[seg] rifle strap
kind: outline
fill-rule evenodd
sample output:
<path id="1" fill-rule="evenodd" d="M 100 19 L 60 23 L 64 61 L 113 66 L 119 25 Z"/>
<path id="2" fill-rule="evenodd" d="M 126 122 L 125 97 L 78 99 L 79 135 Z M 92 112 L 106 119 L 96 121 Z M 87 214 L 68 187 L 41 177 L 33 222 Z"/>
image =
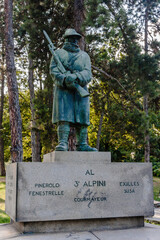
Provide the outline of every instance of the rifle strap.
<path id="1" fill-rule="evenodd" d="M 66 67 L 68 68 L 66 69 L 72 72 L 74 72 L 75 69 L 73 69 L 73 66 L 76 60 L 82 55 L 82 51 L 78 51 L 80 52 L 74 56 L 73 57 L 73 53 L 69 60 Z"/>

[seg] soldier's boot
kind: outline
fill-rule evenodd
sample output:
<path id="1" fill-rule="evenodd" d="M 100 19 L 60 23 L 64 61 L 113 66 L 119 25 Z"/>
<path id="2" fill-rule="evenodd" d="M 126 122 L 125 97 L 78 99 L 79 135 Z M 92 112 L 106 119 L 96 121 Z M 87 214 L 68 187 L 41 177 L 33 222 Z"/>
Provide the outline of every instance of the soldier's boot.
<path id="1" fill-rule="evenodd" d="M 90 147 L 87 143 L 87 126 L 82 126 L 77 128 L 76 129 L 76 135 L 77 141 L 76 150 L 79 151 L 99 151 L 95 148 Z"/>
<path id="2" fill-rule="evenodd" d="M 60 123 L 57 130 L 58 138 L 58 142 L 60 143 L 56 146 L 55 151 L 68 151 L 68 138 L 70 130 L 70 128 L 69 123 L 65 122 L 61 123 Z"/>

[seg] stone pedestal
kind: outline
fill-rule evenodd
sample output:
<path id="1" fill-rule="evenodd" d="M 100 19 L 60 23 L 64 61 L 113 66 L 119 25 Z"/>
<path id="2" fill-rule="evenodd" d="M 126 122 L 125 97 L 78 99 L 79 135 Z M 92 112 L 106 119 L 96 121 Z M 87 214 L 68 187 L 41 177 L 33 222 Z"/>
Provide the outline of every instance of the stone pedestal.
<path id="1" fill-rule="evenodd" d="M 154 213 L 153 203 L 152 166 L 150 163 L 111 163 L 110 153 L 105 153 L 99 152 L 94 153 L 84 152 L 54 152 L 44 156 L 45 163 L 15 163 L 11 164 L 7 167 L 6 188 L 6 211 L 15 222 L 15 225 L 23 232 L 36 232 L 77 231 L 111 229 L 116 229 L 132 227 L 143 226 L 144 220 L 144 216 L 152 216 Z"/>
<path id="2" fill-rule="evenodd" d="M 111 153 L 109 152 L 83 152 L 73 151 L 71 152 L 55 151 L 44 155 L 43 157 L 43 161 L 44 163 L 53 162 L 60 162 L 68 164 L 74 164 L 74 163 L 78 164 L 78 163 L 82 164 L 89 163 L 102 163 L 106 164 L 107 163 L 111 163 Z"/>
<path id="3" fill-rule="evenodd" d="M 19 231 L 23 233 L 32 233 L 30 232 L 37 233 L 37 232 L 41 233 L 48 232 L 46 233 L 52 232 L 56 233 L 57 232 L 71 232 L 92 231 L 97 231 L 110 230 L 127 229 L 131 228 L 144 227 L 144 217 L 124 217 L 122 218 L 115 218 L 87 219 L 77 220 L 49 221 L 29 222 L 14 222 L 14 225 L 18 230 Z"/>

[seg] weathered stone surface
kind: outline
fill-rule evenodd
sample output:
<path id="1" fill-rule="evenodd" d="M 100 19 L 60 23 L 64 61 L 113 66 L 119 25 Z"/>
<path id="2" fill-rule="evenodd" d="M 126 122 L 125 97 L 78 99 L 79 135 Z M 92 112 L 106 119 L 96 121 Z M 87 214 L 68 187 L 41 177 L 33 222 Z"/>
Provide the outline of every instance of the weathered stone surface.
<path id="1" fill-rule="evenodd" d="M 126 230 L 120 231 L 122 230 L 112 231 L 94 232 L 95 236 L 96 234 L 97 239 L 102 240 L 138 240 L 159 240 L 160 236 L 160 227 L 153 224 L 146 224 L 146 226 L 145 228 L 141 228 L 135 229 Z"/>
<path id="2" fill-rule="evenodd" d="M 14 237 L 16 237 L 21 234 L 19 232 L 13 225 L 14 224 L 0 224 L 0 240 L 4 240 L 15 239 Z"/>
<path id="3" fill-rule="evenodd" d="M 155 240 L 159 240 L 160 238 L 160 226 L 159 226 L 152 224 L 145 224 L 145 227 L 141 228 L 128 229 L 121 231 L 123 230 L 115 230 L 117 231 L 109 230 L 96 231 L 92 232 L 93 231 L 87 232 L 73 232 L 61 233 L 63 232 L 57 233 L 47 233 L 49 234 L 44 233 L 34 234 L 35 233 L 25 234 L 21 234 L 17 232 L 16 236 L 15 234 L 15 230 L 12 225 L 4 224 L 0 224 L 0 240 L 52 240 L 98 240 L 96 239 L 103 240 Z"/>
<path id="4" fill-rule="evenodd" d="M 16 219 L 16 203 L 17 197 L 16 199 L 17 189 L 17 164 L 15 163 L 13 163 L 7 166 L 6 177 L 6 197 L 5 199 L 6 213 L 7 211 L 12 219 Z"/>
<path id="5" fill-rule="evenodd" d="M 55 151 L 44 155 L 43 162 L 57 162 L 72 163 L 72 164 L 76 163 L 76 164 L 80 163 L 80 164 L 88 162 L 98 163 L 100 162 L 107 163 L 111 163 L 111 152 L 88 152 L 70 151 L 71 152 L 63 151 Z"/>
<path id="6" fill-rule="evenodd" d="M 86 161 L 86 163 L 80 164 L 72 164 L 64 163 L 60 162 L 48 163 L 17 163 L 16 165 L 18 169 L 17 184 L 17 190 L 15 186 L 17 194 L 16 204 L 17 206 L 16 219 L 7 203 L 6 208 L 7 213 L 15 219 L 19 222 L 36 221 L 45 221 L 83 219 L 110 218 L 146 216 L 153 216 L 153 197 L 152 174 L 152 165 L 149 163 L 116 163 L 106 164 L 97 161 L 96 163 Z M 8 168 L 16 167 L 12 163 Z M 10 175 L 9 173 L 7 179 Z"/>
<path id="7" fill-rule="evenodd" d="M 115 218 L 95 219 L 91 219 L 75 220 L 55 221 L 35 222 L 15 222 L 14 224 L 17 229 L 21 232 L 25 233 L 30 232 L 36 233 L 37 232 L 48 232 L 46 233 L 52 232 L 56 233 L 57 232 L 72 232 L 79 231 L 77 232 L 86 231 L 94 231 L 98 230 L 99 231 L 110 230 L 125 229 L 139 227 L 144 227 L 144 217 L 126 217 L 122 218 Z"/>

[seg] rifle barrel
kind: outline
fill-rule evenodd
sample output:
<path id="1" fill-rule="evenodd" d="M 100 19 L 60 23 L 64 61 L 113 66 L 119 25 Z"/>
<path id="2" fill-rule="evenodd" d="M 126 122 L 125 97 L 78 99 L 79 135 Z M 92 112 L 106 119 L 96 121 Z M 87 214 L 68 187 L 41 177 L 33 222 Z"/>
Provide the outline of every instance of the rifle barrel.
<path id="1" fill-rule="evenodd" d="M 50 39 L 48 35 L 44 29 L 43 32 L 50 45 L 53 46 L 53 44 Z"/>

